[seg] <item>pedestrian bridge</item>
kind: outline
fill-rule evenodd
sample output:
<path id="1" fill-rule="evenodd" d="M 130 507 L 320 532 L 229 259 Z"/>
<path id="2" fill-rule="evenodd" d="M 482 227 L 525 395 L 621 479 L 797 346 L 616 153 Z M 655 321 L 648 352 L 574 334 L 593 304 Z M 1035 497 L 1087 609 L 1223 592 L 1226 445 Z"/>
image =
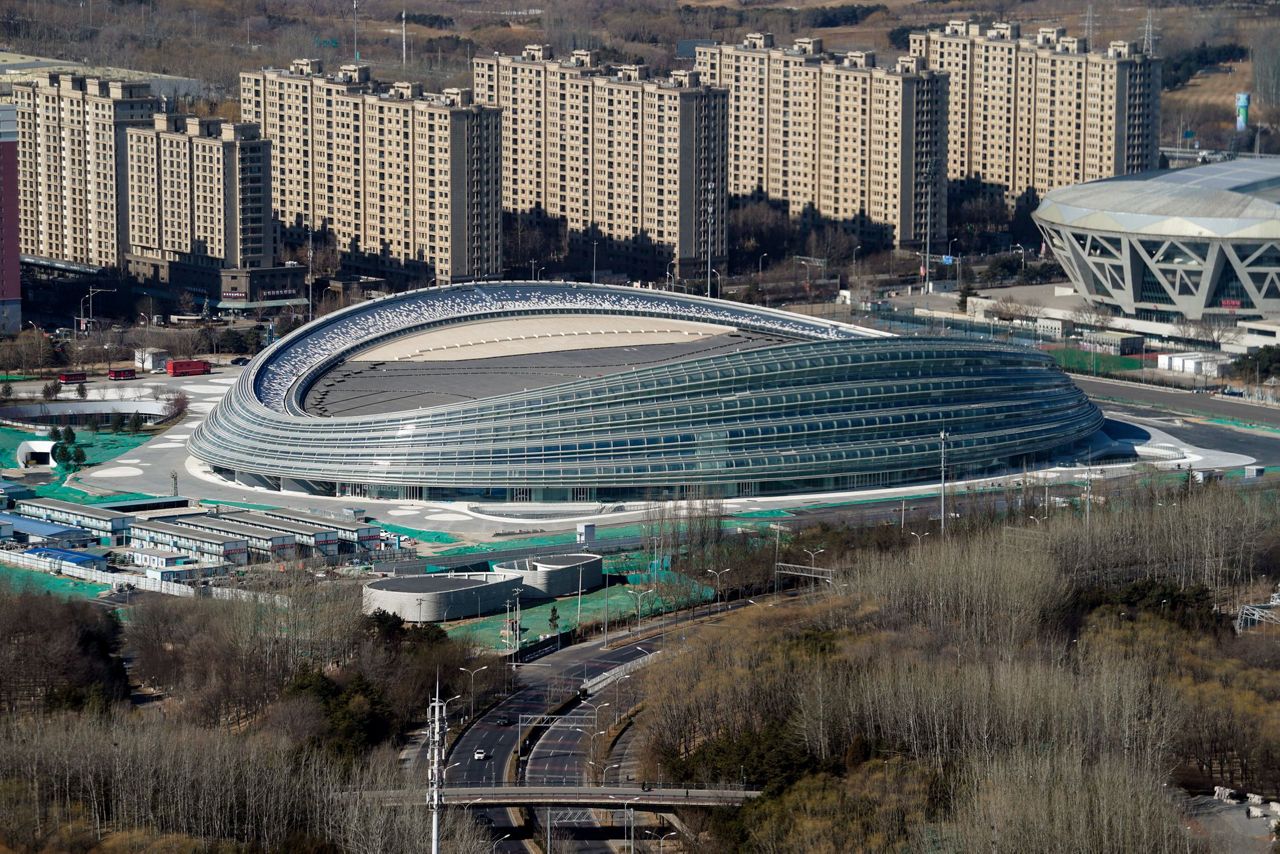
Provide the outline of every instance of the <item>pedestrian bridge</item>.
<path id="1" fill-rule="evenodd" d="M 668 809 L 681 806 L 731 806 L 759 796 L 761 791 L 737 789 L 678 788 L 673 786 L 655 786 L 650 788 L 609 786 L 510 785 L 487 787 L 446 787 L 442 793 L 447 804 L 484 807 L 530 806 L 535 807 L 574 805 L 617 809 L 628 806 L 638 809 Z M 388 804 L 408 806 L 426 803 L 426 792 L 424 788 L 367 792 L 366 797 L 374 798 Z"/>

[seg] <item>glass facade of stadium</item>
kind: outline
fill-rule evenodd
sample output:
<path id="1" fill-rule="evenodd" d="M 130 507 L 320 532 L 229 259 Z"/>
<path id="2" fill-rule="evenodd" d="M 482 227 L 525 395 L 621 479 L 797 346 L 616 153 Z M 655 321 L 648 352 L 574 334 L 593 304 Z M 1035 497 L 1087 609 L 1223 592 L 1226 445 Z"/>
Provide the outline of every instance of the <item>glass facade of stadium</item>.
<path id="1" fill-rule="evenodd" d="M 900 338 L 776 311 L 642 289 L 539 283 L 508 283 L 431 289 L 355 306 L 311 324 L 273 346 L 255 361 L 190 440 L 191 452 L 221 475 L 245 485 L 329 495 L 408 500 L 609 501 L 841 491 L 938 479 L 944 429 L 948 477 L 977 476 L 1022 468 L 1086 440 L 1102 425 L 1102 414 L 1045 354 L 1012 346 L 950 339 Z M 315 417 L 302 405 L 308 389 L 328 370 L 368 346 L 435 327 L 522 315 L 554 325 L 556 315 L 595 313 L 694 321 L 767 334 L 783 343 L 667 362 L 474 400 L 371 416 Z"/>

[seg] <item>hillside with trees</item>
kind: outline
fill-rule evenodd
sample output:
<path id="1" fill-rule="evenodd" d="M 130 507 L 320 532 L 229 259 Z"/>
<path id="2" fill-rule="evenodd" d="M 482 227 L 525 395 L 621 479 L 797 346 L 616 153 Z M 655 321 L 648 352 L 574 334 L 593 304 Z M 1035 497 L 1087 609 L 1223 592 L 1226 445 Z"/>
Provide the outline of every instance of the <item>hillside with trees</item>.
<path id="1" fill-rule="evenodd" d="M 1184 851 L 1198 848 L 1182 821 L 1180 788 L 1203 793 L 1219 785 L 1276 798 L 1280 795 L 1280 640 L 1275 631 L 1235 632 L 1225 611 L 1244 601 L 1263 601 L 1274 583 L 1279 532 L 1275 493 L 1189 488 L 1185 483 L 1096 504 L 1087 518 L 1078 508 L 1037 506 L 1032 496 L 1017 515 L 995 511 L 958 521 L 943 541 L 936 525 L 917 540 L 895 523 L 882 526 L 880 542 L 836 528 L 807 531 L 796 546 L 825 547 L 837 572 L 835 585 L 766 607 L 745 609 L 701 631 L 647 670 L 639 726 L 648 779 L 761 787 L 767 795 L 738 811 L 683 816 L 707 834 L 708 851 L 809 852 L 918 850 L 969 851 Z"/>

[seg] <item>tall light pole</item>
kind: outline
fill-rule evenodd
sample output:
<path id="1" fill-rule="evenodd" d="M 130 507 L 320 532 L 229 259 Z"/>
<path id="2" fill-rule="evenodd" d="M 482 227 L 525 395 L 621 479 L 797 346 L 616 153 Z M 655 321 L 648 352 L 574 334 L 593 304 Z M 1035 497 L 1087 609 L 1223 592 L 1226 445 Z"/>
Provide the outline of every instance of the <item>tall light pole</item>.
<path id="1" fill-rule="evenodd" d="M 478 672 L 488 669 L 487 665 L 472 669 L 461 667 L 457 668 L 461 671 L 468 673 L 470 677 L 470 709 L 469 718 L 474 719 L 475 703 L 475 677 Z"/>
<path id="2" fill-rule="evenodd" d="M 768 256 L 768 252 L 761 254 L 758 259 L 758 280 L 762 275 L 762 270 L 763 260 Z"/>
<path id="3" fill-rule="evenodd" d="M 593 248 L 592 274 L 591 283 L 596 285 L 597 277 L 597 264 L 598 244 L 598 240 L 593 240 L 592 244 Z"/>
<path id="4" fill-rule="evenodd" d="M 1020 270 L 1025 270 L 1025 248 L 1022 244 L 1018 243 L 1019 244 L 1014 244 L 1014 248 L 1018 249 L 1020 253 Z"/>
<path id="5" fill-rule="evenodd" d="M 665 840 L 679 834 L 674 830 L 662 835 L 652 830 L 645 830 L 647 835 L 658 840 L 658 854 L 662 854 L 664 843 Z"/>
<path id="6" fill-rule="evenodd" d="M 714 575 L 716 580 L 716 601 L 719 605 L 721 601 L 722 578 L 722 574 L 732 571 L 732 568 L 727 568 L 720 570 L 706 569 L 707 572 Z"/>
<path id="7" fill-rule="evenodd" d="M 717 293 L 722 294 L 722 283 L 721 275 L 718 271 L 713 269 L 712 272 L 716 277 L 716 289 Z"/>
<path id="8" fill-rule="evenodd" d="M 709 299 L 712 295 L 711 288 L 712 261 L 713 257 L 712 230 L 714 219 L 713 201 L 715 184 L 710 180 L 707 185 L 706 206 L 706 250 L 707 256 L 706 295 Z"/>
<path id="9" fill-rule="evenodd" d="M 636 598 L 636 620 L 635 631 L 638 631 L 641 615 L 641 604 L 644 596 L 651 594 L 655 592 L 654 587 L 643 591 L 636 591 L 628 588 L 626 592 Z"/>
<path id="10" fill-rule="evenodd" d="M 945 539 L 946 531 L 946 504 L 945 500 L 946 480 L 946 445 L 948 434 L 945 429 L 939 432 L 940 444 L 940 507 L 941 519 L 940 536 Z"/>
<path id="11" fill-rule="evenodd" d="M 308 301 L 308 323 L 314 319 L 313 310 L 314 303 L 313 298 L 314 266 L 314 250 L 313 229 L 308 225 L 308 266 L 307 279 Z"/>
<path id="12" fill-rule="evenodd" d="M 674 292 L 674 277 L 672 271 L 672 267 L 676 262 L 674 258 L 668 262 L 666 273 L 669 289 Z"/>
<path id="13" fill-rule="evenodd" d="M 809 555 L 811 563 L 811 568 L 816 568 L 816 557 L 817 555 L 825 552 L 825 549 L 810 550 L 805 548 L 800 549 Z"/>
<path id="14" fill-rule="evenodd" d="M 636 796 L 632 798 L 628 799 L 619 798 L 611 795 L 610 799 L 624 801 L 624 814 L 626 837 L 629 852 L 635 852 L 634 839 L 634 812 L 633 807 L 634 803 L 641 799 L 641 796 Z"/>
<path id="15" fill-rule="evenodd" d="M 924 250 L 924 268 L 921 273 L 925 279 L 925 293 L 932 292 L 931 271 L 931 256 L 934 194 L 936 181 L 935 176 L 936 164 L 932 161 L 925 167 L 924 174 L 928 184 L 926 224 L 926 234 Z"/>

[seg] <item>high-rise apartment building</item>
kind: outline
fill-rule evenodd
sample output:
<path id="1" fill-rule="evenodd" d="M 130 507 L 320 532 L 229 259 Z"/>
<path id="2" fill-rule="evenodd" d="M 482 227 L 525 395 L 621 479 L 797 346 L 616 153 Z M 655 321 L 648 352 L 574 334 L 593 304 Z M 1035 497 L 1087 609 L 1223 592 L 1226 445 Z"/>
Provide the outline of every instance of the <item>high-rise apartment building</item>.
<path id="1" fill-rule="evenodd" d="M 16 106 L 0 103 L 0 334 L 14 334 L 21 328 L 21 303 L 19 225 L 18 128 Z"/>
<path id="2" fill-rule="evenodd" d="M 128 83 L 52 73 L 42 82 L 14 85 L 13 96 L 18 114 L 18 157 L 20 213 L 19 242 L 24 254 L 96 267 L 118 267 L 129 241 L 126 206 L 126 132 L 129 127 L 149 124 L 162 105 L 145 83 Z"/>
<path id="3" fill-rule="evenodd" d="M 303 269 L 289 266 L 275 267 L 276 238 L 271 209 L 271 142 L 261 139 L 258 125 L 158 112 L 151 127 L 127 129 L 128 250 L 123 260 L 129 272 L 140 278 L 183 288 L 198 302 L 214 302 L 219 309 L 298 299 Z"/>
<path id="4" fill-rule="evenodd" d="M 367 64 L 343 65 L 337 74 L 325 75 L 318 59 L 297 60 L 287 69 L 269 69 L 241 74 L 242 118 L 260 124 L 264 138 L 272 141 L 272 204 L 290 239 L 304 241 L 309 230 L 331 233 L 347 267 L 363 272 L 435 278 L 441 283 L 479 279 L 501 272 L 500 117 L 497 110 L 474 104 L 469 90 L 450 89 L 440 94 L 424 94 L 419 84 L 373 82 Z"/>
<path id="5" fill-rule="evenodd" d="M 260 138 L 258 125 L 226 123 L 219 119 L 157 113 L 152 128 L 132 128 L 128 130 L 129 254 L 216 268 L 270 268 L 275 258 L 275 238 L 271 214 L 271 143 Z"/>
<path id="6" fill-rule="evenodd" d="M 1127 42 L 1113 40 L 1103 52 L 1091 52 L 1085 39 L 1068 37 L 1062 28 L 1041 28 L 1033 38 L 1023 38 L 1017 23 L 995 23 L 985 30 L 977 23 L 952 21 L 942 30 L 911 34 L 910 51 L 950 77 L 947 172 L 951 181 L 973 181 L 1011 206 L 1022 200 L 1031 201 L 1058 187 L 1157 168 L 1162 62 Z"/>
<path id="7" fill-rule="evenodd" d="M 793 216 L 808 210 L 854 228 L 862 239 L 893 246 L 919 245 L 925 238 L 931 208 L 935 241 L 946 231 L 945 176 L 931 167 L 945 151 L 946 77 L 924 67 L 920 59 L 904 56 L 891 66 L 881 67 L 872 52 L 825 53 L 820 38 L 800 38 L 789 48 L 776 46 L 772 34 L 752 32 L 741 44 L 697 46 L 697 68 L 708 83 L 729 89 L 729 190 L 736 196 L 760 195 L 786 203 Z"/>
<path id="8" fill-rule="evenodd" d="M 677 71 L 667 78 L 651 78 L 645 65 L 603 66 L 594 51 L 575 51 L 569 59 L 555 60 L 548 46 L 531 45 L 519 56 L 484 57 L 473 60 L 473 87 L 478 101 L 502 109 L 503 207 L 518 215 L 537 213 L 565 223 L 571 248 L 583 259 L 616 265 L 626 272 L 658 277 L 675 264 L 674 273 L 688 277 L 708 275 L 707 266 L 726 254 L 727 144 L 727 92 L 705 85 L 695 71 Z"/>

